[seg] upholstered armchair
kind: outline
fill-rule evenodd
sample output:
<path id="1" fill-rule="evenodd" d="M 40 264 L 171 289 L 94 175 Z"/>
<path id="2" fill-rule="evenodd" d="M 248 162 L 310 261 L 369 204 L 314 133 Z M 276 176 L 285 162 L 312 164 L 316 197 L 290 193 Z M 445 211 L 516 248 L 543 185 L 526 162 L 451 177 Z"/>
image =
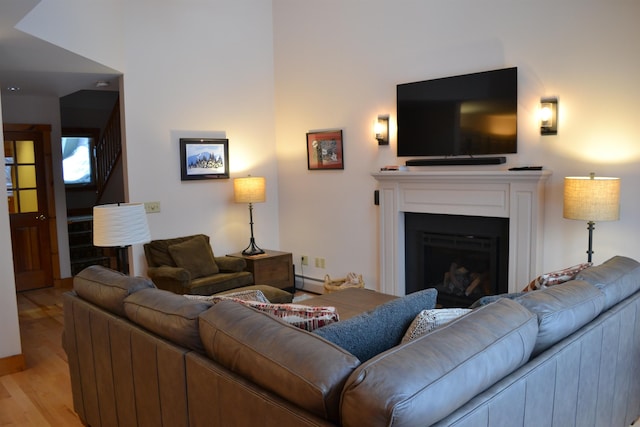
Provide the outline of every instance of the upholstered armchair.
<path id="1" fill-rule="evenodd" d="M 250 272 L 244 271 L 246 264 L 245 259 L 225 256 L 215 256 L 211 247 L 209 236 L 202 234 L 161 240 L 154 240 L 144 245 L 144 250 L 148 268 L 147 273 L 158 288 L 181 294 L 208 295 L 252 284 L 254 279 Z"/>

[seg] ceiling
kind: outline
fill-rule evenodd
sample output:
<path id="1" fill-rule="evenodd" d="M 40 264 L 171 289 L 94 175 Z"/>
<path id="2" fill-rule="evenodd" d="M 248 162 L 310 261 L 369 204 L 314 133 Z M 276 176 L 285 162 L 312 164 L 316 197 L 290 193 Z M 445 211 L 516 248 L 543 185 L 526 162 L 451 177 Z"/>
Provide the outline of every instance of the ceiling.
<path id="1" fill-rule="evenodd" d="M 55 96 L 60 97 L 85 89 L 98 90 L 118 90 L 118 78 L 121 74 L 110 68 L 15 29 L 16 24 L 31 10 L 38 4 L 40 0 L 0 0 L 0 92 L 3 96 L 8 94 L 17 95 Z M 97 81 L 105 81 L 111 84 L 105 88 L 96 88 Z M 10 87 L 20 89 L 11 91 Z"/>

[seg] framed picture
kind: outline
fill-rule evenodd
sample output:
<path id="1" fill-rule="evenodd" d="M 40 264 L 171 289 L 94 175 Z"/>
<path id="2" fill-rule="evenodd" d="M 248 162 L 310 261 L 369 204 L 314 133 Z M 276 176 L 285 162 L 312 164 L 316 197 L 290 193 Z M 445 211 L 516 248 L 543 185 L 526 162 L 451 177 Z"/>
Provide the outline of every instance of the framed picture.
<path id="1" fill-rule="evenodd" d="M 332 131 L 311 132 L 307 133 L 307 157 L 309 170 L 319 170 L 344 169 L 343 148 L 342 130 L 330 130 Z"/>
<path id="2" fill-rule="evenodd" d="M 229 173 L 228 139 L 180 138 L 180 156 L 181 180 L 222 179 L 229 179 Z"/>

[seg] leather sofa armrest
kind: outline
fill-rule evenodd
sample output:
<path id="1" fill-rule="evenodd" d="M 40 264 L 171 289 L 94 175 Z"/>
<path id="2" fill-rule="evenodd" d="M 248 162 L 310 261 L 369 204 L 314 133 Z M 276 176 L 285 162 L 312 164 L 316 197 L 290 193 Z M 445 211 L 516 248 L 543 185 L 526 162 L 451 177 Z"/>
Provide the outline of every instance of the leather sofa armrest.
<path id="1" fill-rule="evenodd" d="M 246 267 L 246 263 L 245 259 L 236 257 L 225 256 L 213 257 L 218 267 L 221 272 L 239 272 L 243 271 Z"/>
<path id="2" fill-rule="evenodd" d="M 158 267 L 148 267 L 147 274 L 158 288 L 168 290 L 172 292 L 182 294 L 188 292 L 191 282 L 191 274 L 185 269 L 179 267 L 163 266 Z"/>

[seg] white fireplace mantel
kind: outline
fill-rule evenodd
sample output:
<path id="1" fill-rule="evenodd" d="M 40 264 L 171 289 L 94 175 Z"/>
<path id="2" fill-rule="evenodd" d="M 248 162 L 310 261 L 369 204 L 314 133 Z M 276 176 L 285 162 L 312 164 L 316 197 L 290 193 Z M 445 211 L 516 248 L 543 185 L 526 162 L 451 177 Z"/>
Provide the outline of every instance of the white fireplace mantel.
<path id="1" fill-rule="evenodd" d="M 533 171 L 515 171 L 501 170 L 483 171 L 440 170 L 436 171 L 386 171 L 371 174 L 378 181 L 379 197 L 380 291 L 388 294 L 405 295 L 405 251 L 404 212 L 411 212 L 509 218 L 509 252 L 508 285 L 509 292 L 515 292 L 525 287 L 540 271 L 543 234 L 544 192 L 545 183 L 551 172 L 547 170 Z"/>

